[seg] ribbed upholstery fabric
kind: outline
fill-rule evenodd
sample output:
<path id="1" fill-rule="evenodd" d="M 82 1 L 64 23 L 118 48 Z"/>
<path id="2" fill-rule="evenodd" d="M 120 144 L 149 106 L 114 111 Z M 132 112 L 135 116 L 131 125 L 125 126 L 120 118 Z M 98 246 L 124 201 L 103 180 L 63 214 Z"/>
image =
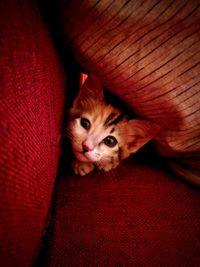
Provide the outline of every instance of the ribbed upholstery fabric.
<path id="1" fill-rule="evenodd" d="M 173 177 L 162 167 L 145 164 L 131 159 L 110 173 L 92 173 L 86 177 L 66 176 L 61 177 L 56 192 L 56 216 L 53 221 L 53 225 L 48 262 L 42 266 L 58 267 L 56 266 L 84 267 L 88 266 L 93 267 L 112 267 L 116 266 L 125 267 L 190 267 L 198 267 L 200 260 L 200 195 L 198 191 L 194 190 Z"/>
<path id="2" fill-rule="evenodd" d="M 98 75 L 104 85 L 115 94 L 125 101 L 139 116 L 158 123 L 162 128 L 156 139 L 157 148 L 160 153 L 168 158 L 172 158 L 172 166 L 184 177 L 200 185 L 200 111 L 199 107 L 200 93 L 200 0 L 185 1 L 179 0 L 172 1 L 164 0 L 155 0 L 151 1 L 143 0 L 138 1 L 122 0 L 115 1 L 109 0 L 70 0 L 66 1 L 60 0 L 60 24 L 66 37 L 66 43 L 70 45 L 74 54 L 87 72 L 93 72 Z"/>
<path id="3" fill-rule="evenodd" d="M 56 51 L 53 46 L 52 41 L 44 22 L 34 1 L 0 1 L 0 267 L 21 266 L 30 266 L 40 247 L 40 240 L 45 228 L 56 174 L 59 155 L 59 139 L 61 131 L 61 126 L 64 100 L 65 78 Z"/>
<path id="4" fill-rule="evenodd" d="M 85 177 L 73 176 L 67 172 L 59 177 L 54 188 L 60 151 L 59 143 L 64 107 L 65 83 L 65 75 L 52 40 L 35 1 L 11 0 L 13 1 L 1 0 L 0 5 L 0 267 L 12 267 L 37 266 L 82 267 L 88 266 L 95 267 L 109 266 L 134 267 L 187 267 L 198 267 L 200 260 L 200 198 L 199 191 L 179 181 L 161 165 L 153 166 L 132 158 L 110 173 L 94 172 Z M 153 12 L 160 14 L 166 10 L 166 14 L 171 15 L 166 5 L 188 12 L 191 2 L 163 1 L 87 1 L 63 1 L 60 17 L 67 32 L 66 37 L 83 65 L 89 70 L 96 72 L 109 89 L 126 101 L 141 114 L 164 125 L 181 125 L 176 115 L 173 120 L 167 112 L 168 122 L 155 117 L 150 113 L 143 113 L 143 109 L 150 101 L 146 89 L 137 95 L 137 84 L 131 90 L 127 82 L 120 80 L 128 78 L 127 69 L 120 72 L 104 75 L 114 64 L 110 57 L 106 57 L 103 50 L 94 51 L 94 61 L 80 49 L 76 47 L 76 39 L 84 35 L 84 40 L 80 41 L 79 46 L 88 41 L 99 43 L 101 48 L 108 49 L 107 43 L 103 46 L 95 35 L 107 31 L 108 23 L 102 24 L 101 17 L 103 13 L 105 22 L 111 22 L 118 27 L 124 23 L 129 23 L 122 15 L 125 11 L 136 16 Z M 194 63 L 193 70 L 175 80 L 181 88 L 190 84 L 184 77 L 190 77 L 191 87 L 195 95 L 193 77 L 198 82 L 198 64 Z M 54 193 L 49 231 L 45 232 L 53 189 Z M 169 143 L 164 126 L 158 144 L 163 140 Z M 129 31 L 119 31 L 126 39 L 134 28 L 130 24 Z M 149 92 L 159 92 L 159 88 L 168 89 L 158 80 L 160 87 L 153 87 Z M 95 65 L 97 53 L 101 53 L 106 58 Z M 113 35 L 107 34 L 111 50 L 116 31 Z M 163 58 L 170 48 L 158 50 Z M 162 112 L 164 106 L 160 105 L 160 97 L 156 100 L 159 104 L 158 115 Z M 131 75 L 134 66 L 143 66 L 136 62 L 128 68 Z M 41 247 L 43 248 L 40 259 L 34 261 Z M 196 22 L 195 13 L 190 13 L 190 18 Z M 144 36 L 138 47 L 144 47 Z M 75 11 L 82 12 L 82 17 L 75 15 Z M 194 133 L 192 124 L 195 120 L 191 120 L 191 133 Z M 195 11 L 198 2 L 192 2 Z M 144 75 L 143 82 L 137 82 L 140 86 L 146 80 Z M 95 28 L 96 23 L 100 26 L 99 31 Z M 93 36 L 88 30 L 94 28 Z M 198 52 L 193 57 L 198 61 Z M 117 86 L 119 81 L 125 88 Z M 168 131 L 172 135 L 178 130 Z M 147 30 L 151 23 L 145 23 Z M 190 154 L 191 164 L 195 163 Z M 153 3 L 152 8 L 148 8 L 149 3 Z M 187 55 L 185 51 L 179 59 Z M 145 105 L 137 97 L 146 101 Z M 133 13 L 132 6 L 134 2 L 135 8 Z M 174 99 L 174 104 L 177 109 L 177 103 Z M 95 50 L 99 47 L 91 45 Z M 156 55 L 153 60 L 160 59 Z M 180 109 L 184 105 L 180 101 Z M 194 27 L 200 27 L 197 22 Z M 188 98 L 191 92 L 188 88 Z M 186 152 L 186 147 L 180 146 Z M 113 12 L 118 16 L 116 20 Z M 45 233 L 49 235 L 43 239 Z M 197 35 L 190 36 L 195 39 Z M 175 12 L 175 17 L 180 15 Z M 99 8 L 105 12 L 99 12 Z M 72 37 L 72 31 L 76 36 Z M 198 101 L 198 93 L 195 97 Z M 198 157 L 196 163 L 198 167 Z"/>

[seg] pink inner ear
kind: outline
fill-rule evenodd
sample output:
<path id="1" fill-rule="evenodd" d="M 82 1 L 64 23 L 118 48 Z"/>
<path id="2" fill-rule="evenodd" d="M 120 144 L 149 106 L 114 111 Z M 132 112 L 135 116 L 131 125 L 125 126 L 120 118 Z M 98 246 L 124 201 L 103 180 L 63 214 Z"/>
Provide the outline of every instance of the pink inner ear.
<path id="1" fill-rule="evenodd" d="M 160 126 L 155 123 L 149 121 L 141 120 L 131 120 L 126 123 L 128 123 L 129 133 L 132 137 L 132 139 L 128 144 L 128 148 L 130 152 L 130 153 L 134 153 L 138 150 L 143 146 L 157 135 L 160 130 Z"/>
<path id="2" fill-rule="evenodd" d="M 82 73 L 81 72 L 80 83 L 80 89 L 76 98 L 74 101 L 73 106 L 75 108 L 80 108 L 80 107 L 84 100 L 85 102 L 86 100 L 87 103 L 88 99 L 93 99 L 102 101 L 104 99 L 104 95 L 103 88 L 99 79 L 93 74 L 89 74 L 89 75 Z"/>
<path id="3" fill-rule="evenodd" d="M 82 98 L 86 96 L 89 97 L 95 98 L 96 99 L 103 100 L 104 98 L 103 86 L 102 86 L 100 81 L 98 77 L 93 74 L 88 74 L 90 75 L 83 74 L 82 78 L 83 84 L 80 89 L 78 97 Z"/>
<path id="4" fill-rule="evenodd" d="M 83 86 L 83 85 L 88 77 L 88 75 L 84 73 L 81 73 L 80 76 L 80 87 Z"/>

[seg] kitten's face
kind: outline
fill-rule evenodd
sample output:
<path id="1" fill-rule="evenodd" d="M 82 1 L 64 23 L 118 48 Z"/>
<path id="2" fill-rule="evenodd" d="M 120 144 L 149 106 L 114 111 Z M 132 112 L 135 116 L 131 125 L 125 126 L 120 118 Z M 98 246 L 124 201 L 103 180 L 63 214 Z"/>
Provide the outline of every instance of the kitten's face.
<path id="1" fill-rule="evenodd" d="M 69 112 L 68 133 L 74 154 L 77 159 L 82 162 L 90 162 L 95 164 L 99 168 L 109 169 L 112 166 L 117 166 L 120 161 L 136 151 L 158 133 L 159 128 L 156 124 L 142 120 L 130 120 L 128 121 L 121 111 L 108 104 L 105 103 L 103 93 L 103 89 L 97 77 L 90 75 L 82 87 Z"/>
<path id="2" fill-rule="evenodd" d="M 102 101 L 97 100 L 90 98 L 92 99 L 87 99 L 87 106 L 83 107 L 79 111 L 78 109 L 73 111 L 74 113 L 69 123 L 69 127 L 70 137 L 73 150 L 75 157 L 80 161 L 89 162 L 93 162 L 97 165 L 104 165 L 109 162 L 116 161 L 119 157 L 120 149 L 123 143 L 122 136 L 120 132 L 121 128 L 120 123 L 123 119 L 119 110 L 116 109 L 109 105 L 107 105 Z"/>

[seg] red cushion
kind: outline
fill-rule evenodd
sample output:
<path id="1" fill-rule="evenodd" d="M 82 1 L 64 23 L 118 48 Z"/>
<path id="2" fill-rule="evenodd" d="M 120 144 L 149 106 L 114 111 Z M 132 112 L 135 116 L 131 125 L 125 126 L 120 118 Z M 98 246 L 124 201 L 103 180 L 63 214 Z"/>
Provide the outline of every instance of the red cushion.
<path id="1" fill-rule="evenodd" d="M 156 139 L 156 146 L 161 154 L 172 159 L 171 165 L 182 176 L 200 186 L 200 126 L 199 122 L 200 114 L 199 104 L 200 94 L 200 52 L 199 25 L 200 17 L 198 1 L 163 1 L 105 1 L 101 0 L 95 1 L 69 0 L 66 5 L 64 0 L 60 0 L 62 28 L 66 36 L 66 40 L 71 46 L 73 52 L 87 72 L 94 72 L 111 91 L 120 97 L 135 111 L 142 117 L 155 122 L 161 126 L 161 130 Z"/>
<path id="2" fill-rule="evenodd" d="M 155 167 L 137 162 L 131 159 L 109 173 L 92 173 L 84 177 L 74 176 L 69 177 L 63 176 L 60 180 L 56 192 L 56 216 L 53 221 L 53 230 L 50 237 L 49 266 L 91 266 L 159 266 L 199 266 L 200 258 L 200 244 L 199 240 L 200 232 L 200 193 L 181 183 L 172 176 L 162 167 Z"/>
<path id="3" fill-rule="evenodd" d="M 0 177 L 0 266 L 29 266 L 39 247 L 39 241 L 44 229 L 55 179 L 59 154 L 59 140 L 64 98 L 64 75 L 56 53 L 46 27 L 35 4 L 35 1 L 0 1 L 0 48 L 1 52 L 0 63 L 0 165 L 1 172 Z"/>

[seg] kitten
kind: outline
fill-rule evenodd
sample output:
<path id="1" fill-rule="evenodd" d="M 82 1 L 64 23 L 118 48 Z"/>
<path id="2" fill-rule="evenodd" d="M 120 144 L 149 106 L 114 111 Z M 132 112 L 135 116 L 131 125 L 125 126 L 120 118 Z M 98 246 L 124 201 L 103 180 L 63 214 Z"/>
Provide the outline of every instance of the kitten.
<path id="1" fill-rule="evenodd" d="M 69 111 L 68 132 L 69 137 L 73 152 L 75 157 L 72 163 L 72 168 L 75 174 L 81 175 L 85 175 L 90 172 L 95 168 L 106 171 L 108 171 L 118 166 L 120 162 L 131 154 L 134 153 L 157 134 L 160 128 L 157 124 L 143 120 L 128 120 L 124 113 L 120 110 L 105 102 L 104 97 L 103 89 L 100 82 L 97 77 L 93 75 L 89 75 L 85 82 L 81 87 L 72 107 Z"/>

